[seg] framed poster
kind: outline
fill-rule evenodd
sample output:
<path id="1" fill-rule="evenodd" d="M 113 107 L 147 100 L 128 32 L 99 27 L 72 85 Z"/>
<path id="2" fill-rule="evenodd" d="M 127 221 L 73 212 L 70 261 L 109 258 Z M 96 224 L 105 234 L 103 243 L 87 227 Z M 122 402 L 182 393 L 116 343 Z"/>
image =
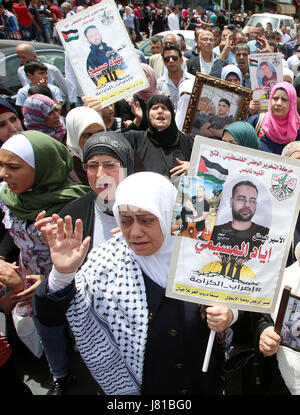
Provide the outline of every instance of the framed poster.
<path id="1" fill-rule="evenodd" d="M 170 297 L 202 304 L 213 305 L 220 303 L 232 308 L 271 313 L 274 309 L 300 205 L 300 166 L 299 161 L 256 150 L 197 136 L 194 144 L 188 178 L 182 179 L 191 184 L 195 189 L 186 185 L 184 190 L 192 202 L 187 207 L 192 213 L 193 218 L 197 217 L 197 208 L 194 198 L 194 207 L 192 196 L 198 197 L 197 188 L 201 185 L 206 193 L 207 183 L 215 186 L 206 197 L 209 207 L 209 213 L 205 219 L 205 226 L 202 230 L 195 228 L 192 233 L 195 237 L 184 234 L 177 199 L 177 210 L 173 215 L 172 231 L 176 236 L 166 293 Z M 182 193 L 180 186 L 178 193 L 180 199 Z M 197 184 L 192 181 L 196 176 Z M 177 219 L 177 230 L 175 225 Z"/>
<path id="2" fill-rule="evenodd" d="M 226 81 L 198 72 L 195 77 L 194 85 L 182 130 L 184 133 L 188 133 L 194 136 L 199 135 L 214 138 L 221 138 L 225 126 L 235 121 L 247 119 L 248 115 L 247 113 L 252 94 L 252 90 L 241 86 L 237 86 Z"/>
<path id="3" fill-rule="evenodd" d="M 253 99 L 261 100 L 261 109 L 265 112 L 268 108 L 268 104 L 270 92 L 273 86 L 278 82 L 283 81 L 282 53 L 258 53 L 256 54 L 250 54 L 248 58 L 249 64 L 249 68 L 251 84 L 253 91 Z"/>
<path id="4" fill-rule="evenodd" d="M 127 32 L 114 1 L 110 0 L 102 0 L 101 2 L 57 23 L 55 26 L 69 59 L 79 83 L 85 95 L 98 98 L 103 104 L 103 108 L 125 97 L 148 87 L 148 82 Z"/>
<path id="5" fill-rule="evenodd" d="M 291 289 L 289 286 L 285 286 L 282 295 L 277 317 L 275 324 L 275 330 L 281 337 L 281 341 L 280 345 L 285 346 L 294 350 L 300 352 L 300 297 L 295 295 L 291 293 Z"/>

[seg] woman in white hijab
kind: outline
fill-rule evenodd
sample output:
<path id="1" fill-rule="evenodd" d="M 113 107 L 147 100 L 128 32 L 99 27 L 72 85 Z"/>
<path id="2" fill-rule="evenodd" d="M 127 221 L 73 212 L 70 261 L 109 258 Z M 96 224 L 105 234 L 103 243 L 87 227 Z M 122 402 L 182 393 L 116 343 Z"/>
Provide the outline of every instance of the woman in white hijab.
<path id="1" fill-rule="evenodd" d="M 58 221 L 56 235 L 47 229 L 47 236 L 54 266 L 49 277 L 47 290 L 52 298 L 62 290 L 64 297 L 69 288 L 71 303 L 66 305 L 67 319 L 74 334 L 77 346 L 87 366 L 105 394 L 222 394 L 222 366 L 225 354 L 219 344 L 214 345 L 207 374 L 201 371 L 210 330 L 222 331 L 233 321 L 232 311 L 223 307 L 221 320 L 219 313 L 220 307 L 209 307 L 206 318 L 201 317 L 198 305 L 165 297 L 165 291 L 173 246 L 173 238 L 170 234 L 171 218 L 177 193 L 175 188 L 164 176 L 150 172 L 143 172 L 131 175 L 121 182 L 117 188 L 113 211 L 122 233 L 91 251 L 87 261 L 76 274 L 87 251 L 89 243 L 88 237 L 81 243 L 81 223 L 77 223 L 73 234 L 70 217 Z M 44 324 L 55 324 L 55 307 L 51 310 L 47 301 L 47 310 L 43 309 L 43 294 L 35 296 L 35 311 L 39 319 L 44 318 Z"/>
<path id="2" fill-rule="evenodd" d="M 92 108 L 86 107 L 77 107 L 68 112 L 66 119 L 67 138 L 66 144 L 73 157 L 73 161 L 74 169 L 72 179 L 77 182 L 87 185 L 89 185 L 86 174 L 82 167 L 83 157 L 83 149 L 85 144 L 89 137 L 98 132 L 106 131 L 105 124 L 100 114 Z"/>
<path id="3" fill-rule="evenodd" d="M 241 71 L 240 70 L 236 65 L 226 65 L 226 66 L 222 68 L 221 77 L 222 80 L 233 83 L 237 85 L 242 85 L 243 80 Z"/>

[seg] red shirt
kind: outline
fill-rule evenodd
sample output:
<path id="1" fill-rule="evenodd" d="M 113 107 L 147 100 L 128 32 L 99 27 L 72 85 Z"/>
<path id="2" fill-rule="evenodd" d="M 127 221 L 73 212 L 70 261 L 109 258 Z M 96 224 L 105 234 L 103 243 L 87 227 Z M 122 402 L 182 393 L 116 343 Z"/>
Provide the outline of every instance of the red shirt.
<path id="1" fill-rule="evenodd" d="M 32 26 L 32 22 L 28 14 L 29 12 L 28 8 L 25 5 L 13 4 L 13 9 L 15 12 L 17 16 L 18 20 L 20 26 Z"/>

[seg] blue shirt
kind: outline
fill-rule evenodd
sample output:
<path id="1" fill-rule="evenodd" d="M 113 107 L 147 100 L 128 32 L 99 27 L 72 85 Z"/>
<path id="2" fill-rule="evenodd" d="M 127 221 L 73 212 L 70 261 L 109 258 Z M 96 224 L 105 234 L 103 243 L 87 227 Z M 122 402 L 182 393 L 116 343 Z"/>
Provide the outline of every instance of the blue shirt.
<path id="1" fill-rule="evenodd" d="M 17 95 L 16 101 L 16 105 L 21 106 L 23 106 L 28 96 L 28 91 L 31 85 L 25 85 L 25 86 L 19 89 Z M 63 99 L 60 91 L 59 88 L 54 85 L 50 84 L 47 84 L 52 94 L 52 99 L 54 100 L 56 99 L 62 102 L 63 104 L 64 100 Z"/>

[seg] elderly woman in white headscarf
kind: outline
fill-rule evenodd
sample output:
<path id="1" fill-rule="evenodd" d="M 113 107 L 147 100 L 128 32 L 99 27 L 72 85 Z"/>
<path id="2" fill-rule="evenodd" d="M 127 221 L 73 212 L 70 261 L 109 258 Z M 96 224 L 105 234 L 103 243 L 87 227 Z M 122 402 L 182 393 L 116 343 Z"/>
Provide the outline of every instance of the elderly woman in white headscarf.
<path id="1" fill-rule="evenodd" d="M 165 292 L 175 237 L 170 235 L 171 219 L 177 192 L 174 186 L 163 176 L 152 172 L 140 172 L 132 175 L 123 180 L 117 188 L 113 211 L 122 233 L 91 251 L 87 261 L 76 274 L 88 249 L 89 241 L 88 237 L 81 242 L 81 226 L 78 222 L 73 235 L 70 216 L 58 221 L 56 235 L 50 229 L 46 231 L 54 265 L 48 280 L 48 288 L 51 298 L 59 294 L 58 289 L 73 300 L 66 306 L 68 322 L 74 334 L 77 346 L 87 366 L 105 394 L 222 394 L 222 367 L 224 356 L 221 345 L 216 344 L 213 349 L 207 374 L 201 371 L 210 330 L 222 331 L 233 321 L 233 312 L 225 307 L 207 307 L 207 320 L 201 316 L 198 305 L 166 297 Z M 55 324 L 56 311 L 48 308 L 44 315 Z M 36 295 L 35 310 L 38 316 L 42 299 Z"/>
<path id="2" fill-rule="evenodd" d="M 222 68 L 221 77 L 222 80 L 233 83 L 237 85 L 242 85 L 243 80 L 242 75 L 242 74 L 239 68 L 235 65 L 229 64 L 231 65 L 226 65 L 226 66 Z"/>
<path id="3" fill-rule="evenodd" d="M 86 107 L 77 107 L 68 112 L 66 119 L 67 138 L 66 144 L 73 157 L 73 162 L 74 168 L 72 178 L 75 181 L 87 185 L 89 185 L 86 173 L 82 167 L 83 157 L 83 149 L 85 144 L 89 137 L 98 132 L 106 131 L 105 124 L 100 114 L 92 108 Z"/>

